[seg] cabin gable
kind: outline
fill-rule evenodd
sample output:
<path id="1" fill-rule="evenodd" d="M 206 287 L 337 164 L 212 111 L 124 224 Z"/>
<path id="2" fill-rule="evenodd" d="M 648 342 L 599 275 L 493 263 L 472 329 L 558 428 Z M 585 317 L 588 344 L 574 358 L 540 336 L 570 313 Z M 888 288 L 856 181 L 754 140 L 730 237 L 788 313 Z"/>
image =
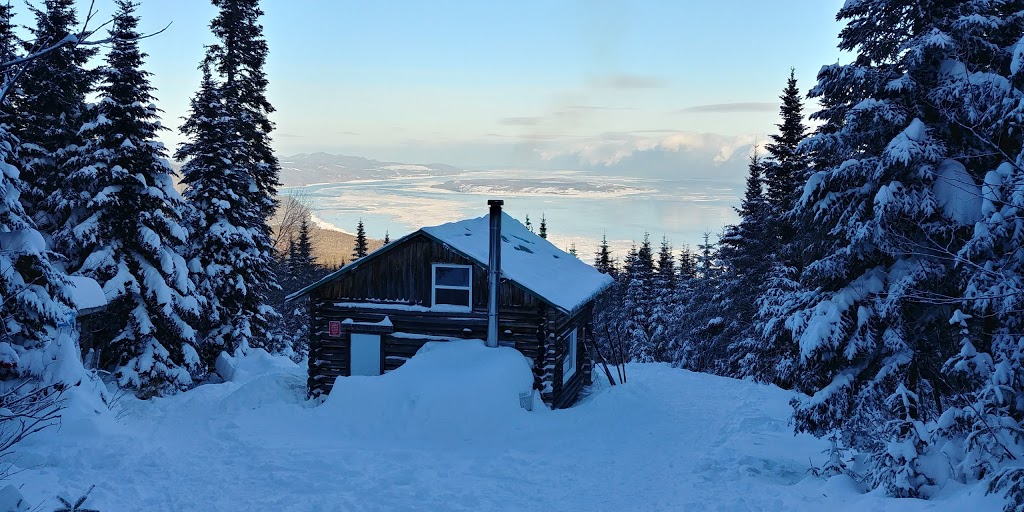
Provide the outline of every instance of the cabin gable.
<path id="1" fill-rule="evenodd" d="M 378 303 L 436 309 L 433 303 L 434 281 L 434 266 L 440 264 L 467 266 L 471 268 L 472 312 L 487 312 L 487 271 L 485 266 L 468 258 L 449 247 L 421 233 L 416 234 L 379 249 L 380 253 L 367 256 L 364 261 L 353 262 L 351 270 L 338 273 L 336 277 L 310 291 L 311 297 L 341 303 Z M 499 294 L 500 306 L 508 308 L 537 308 L 544 301 L 511 281 L 503 280 Z"/>

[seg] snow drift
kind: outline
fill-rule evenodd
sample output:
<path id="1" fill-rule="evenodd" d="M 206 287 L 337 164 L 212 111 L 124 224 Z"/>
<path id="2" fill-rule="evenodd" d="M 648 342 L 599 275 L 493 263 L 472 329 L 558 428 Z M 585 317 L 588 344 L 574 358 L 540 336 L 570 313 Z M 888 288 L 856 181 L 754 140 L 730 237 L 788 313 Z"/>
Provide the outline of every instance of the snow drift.
<path id="1" fill-rule="evenodd" d="M 380 376 L 339 377 L 321 409 L 322 414 L 378 425 L 386 425 L 394 434 L 427 435 L 462 435 L 475 437 L 478 433 L 520 420 L 528 413 L 520 406 L 520 394 L 526 394 L 535 399 L 534 408 L 544 407 L 538 398 L 532 397 L 533 376 L 529 360 L 516 350 L 508 347 L 487 348 L 481 340 L 455 340 L 447 342 L 429 342 L 400 368 Z"/>

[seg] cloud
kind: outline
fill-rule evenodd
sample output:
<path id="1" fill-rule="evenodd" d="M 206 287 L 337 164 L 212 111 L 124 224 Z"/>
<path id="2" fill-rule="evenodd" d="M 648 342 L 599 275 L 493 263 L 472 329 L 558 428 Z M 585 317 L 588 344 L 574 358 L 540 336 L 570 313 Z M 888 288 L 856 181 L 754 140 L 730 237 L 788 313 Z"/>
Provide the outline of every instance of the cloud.
<path id="1" fill-rule="evenodd" d="M 530 116 L 508 117 L 499 119 L 497 124 L 507 126 L 534 127 L 545 126 L 549 129 L 558 129 L 563 130 L 579 124 L 585 119 L 591 116 L 617 112 L 637 111 L 636 107 L 620 106 L 603 106 L 575 104 L 558 107 L 540 116 Z M 529 134 L 527 138 L 533 138 Z"/>
<path id="2" fill-rule="evenodd" d="M 528 116 L 526 117 L 509 117 L 498 120 L 498 123 L 502 125 L 517 126 L 534 126 L 543 122 L 543 117 Z"/>
<path id="3" fill-rule="evenodd" d="M 676 129 L 642 129 L 640 130 L 635 130 L 630 133 L 686 133 L 682 130 Z"/>
<path id="4" fill-rule="evenodd" d="M 658 152 L 666 154 L 684 154 L 689 155 L 711 166 L 723 164 L 739 157 L 746 158 L 758 137 L 751 135 L 730 136 L 710 133 L 678 132 L 668 132 L 659 136 L 641 135 L 641 132 L 609 132 L 593 138 L 571 142 L 566 141 L 556 146 L 537 147 L 537 152 L 542 160 L 552 160 L 564 157 L 572 157 L 585 164 L 593 166 L 610 166 L 622 163 L 629 159 L 645 153 Z"/>
<path id="5" fill-rule="evenodd" d="M 696 105 L 678 110 L 677 113 L 746 113 L 773 112 L 777 110 L 779 106 L 777 103 L 767 102 L 735 102 L 731 103 Z"/>
<path id="6" fill-rule="evenodd" d="M 619 73 L 602 77 L 598 80 L 598 84 L 603 87 L 619 90 L 630 90 L 660 88 L 668 87 L 670 83 L 666 80 L 658 77 L 651 76 Z"/>
<path id="7" fill-rule="evenodd" d="M 580 105 L 569 105 L 563 108 L 567 110 L 584 111 L 633 111 L 638 109 L 635 107 L 626 107 L 604 106 Z"/>

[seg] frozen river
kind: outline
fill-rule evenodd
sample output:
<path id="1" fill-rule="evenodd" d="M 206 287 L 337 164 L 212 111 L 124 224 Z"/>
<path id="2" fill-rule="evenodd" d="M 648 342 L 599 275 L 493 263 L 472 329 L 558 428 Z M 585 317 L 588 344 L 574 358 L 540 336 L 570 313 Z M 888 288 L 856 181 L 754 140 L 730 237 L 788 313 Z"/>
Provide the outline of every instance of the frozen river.
<path id="1" fill-rule="evenodd" d="M 312 203 L 319 218 L 346 231 L 353 232 L 359 219 L 363 219 L 369 236 L 382 239 L 386 229 L 393 239 L 426 225 L 432 225 L 487 214 L 486 199 L 504 198 L 506 211 L 521 221 L 528 215 L 536 228 L 542 215 L 547 218 L 550 240 L 566 249 L 574 242 L 581 257 L 589 260 L 604 232 L 619 258 L 633 241 L 641 240 L 645 231 L 658 243 L 664 235 L 678 248 L 684 245 L 696 246 L 705 230 L 717 235 L 723 226 L 738 220 L 733 208 L 738 204 L 742 184 L 704 180 L 654 180 L 586 175 L 575 172 L 544 173 L 520 171 L 482 171 L 447 175 L 423 176 L 314 185 L 283 189 L 284 193 L 304 196 Z"/>

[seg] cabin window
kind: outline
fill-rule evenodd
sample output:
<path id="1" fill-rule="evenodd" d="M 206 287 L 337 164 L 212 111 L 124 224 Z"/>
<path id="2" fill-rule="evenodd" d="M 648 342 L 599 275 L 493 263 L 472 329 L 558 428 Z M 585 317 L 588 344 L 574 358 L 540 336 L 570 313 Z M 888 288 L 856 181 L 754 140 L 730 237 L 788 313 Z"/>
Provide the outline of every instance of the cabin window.
<path id="1" fill-rule="evenodd" d="M 434 264 L 432 282 L 432 303 L 434 307 L 462 309 L 468 311 L 472 309 L 472 265 Z"/>
<path id="2" fill-rule="evenodd" d="M 570 333 L 567 342 L 565 357 L 563 361 L 563 384 L 569 381 L 570 378 L 575 374 L 577 357 L 577 330 L 573 329 Z"/>

